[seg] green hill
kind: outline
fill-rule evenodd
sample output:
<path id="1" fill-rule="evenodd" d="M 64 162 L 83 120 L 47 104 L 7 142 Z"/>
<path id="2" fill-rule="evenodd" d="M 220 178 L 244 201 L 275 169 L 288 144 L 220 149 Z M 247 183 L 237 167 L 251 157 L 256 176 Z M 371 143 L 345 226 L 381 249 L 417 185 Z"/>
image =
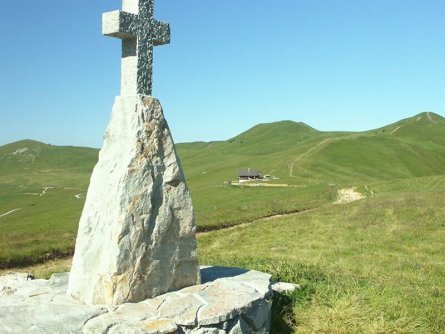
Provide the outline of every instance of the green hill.
<path id="1" fill-rule="evenodd" d="M 207 184 L 212 181 L 219 184 L 227 179 L 235 178 L 237 169 L 250 167 L 272 174 L 290 184 L 303 185 L 323 182 L 336 183 L 363 183 L 381 180 L 442 174 L 445 161 L 445 118 L 431 113 L 424 113 L 383 128 L 361 133 L 329 132 L 320 132 L 302 124 L 289 121 L 259 125 L 230 140 L 223 142 L 178 144 L 178 149 L 186 170 L 186 175 L 197 183 Z"/>
<path id="2" fill-rule="evenodd" d="M 219 142 L 178 144 L 177 148 L 182 161 L 197 211 L 198 223 L 202 227 L 253 219 L 259 216 L 305 209 L 319 206 L 332 201 L 339 187 L 363 186 L 384 181 L 417 177 L 425 177 L 443 174 L 445 163 L 445 120 L 438 115 L 423 113 L 384 128 L 360 133 L 342 132 L 321 132 L 302 124 L 289 121 L 259 125 L 227 141 Z M 237 170 L 246 168 L 258 169 L 275 177 L 269 184 L 285 184 L 293 187 L 281 188 L 241 189 L 223 186 L 225 181 L 237 179 Z"/>
<path id="3" fill-rule="evenodd" d="M 83 205 L 90 174 L 97 158 L 98 150 L 89 148 L 69 147 L 57 147 L 30 140 L 25 140 L 0 147 L 0 266 L 17 263 L 25 264 L 62 254 L 71 253 L 77 230 L 77 224 Z"/>
<path id="4" fill-rule="evenodd" d="M 60 174 L 70 177 L 66 174 L 80 173 L 90 173 L 97 159 L 98 149 L 68 146 L 64 147 L 48 145 L 32 140 L 24 140 L 6 145 L 0 147 L 0 178 L 6 177 L 11 181 L 10 176 L 30 177 L 32 179 L 33 174 Z M 79 180 L 73 176 L 74 184 L 78 184 Z"/>
<path id="5" fill-rule="evenodd" d="M 305 210 L 320 207 L 333 202 L 336 198 L 338 189 L 346 187 L 358 187 L 362 192 L 372 194 L 414 184 L 425 184 L 444 173 L 445 161 L 445 118 L 432 113 L 423 113 L 379 129 L 359 133 L 347 132 L 321 132 L 305 124 L 287 121 L 258 125 L 227 141 L 186 143 L 178 144 L 177 148 L 192 195 L 195 208 L 198 230 L 212 229 L 228 225 L 233 225 L 271 215 Z M 25 140 L 0 147 L 0 265 L 31 262 L 47 257 L 72 251 L 79 219 L 92 169 L 97 159 L 98 150 L 89 148 L 51 146 L 31 140 Z M 229 181 L 237 179 L 237 170 L 247 168 L 258 169 L 271 176 L 271 180 L 256 187 L 232 185 Z"/>

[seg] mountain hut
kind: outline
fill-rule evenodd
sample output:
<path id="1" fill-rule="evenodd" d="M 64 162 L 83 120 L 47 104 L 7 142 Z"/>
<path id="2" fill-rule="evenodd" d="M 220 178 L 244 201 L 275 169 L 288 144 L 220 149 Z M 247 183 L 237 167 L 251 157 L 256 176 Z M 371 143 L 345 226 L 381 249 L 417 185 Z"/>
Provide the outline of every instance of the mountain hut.
<path id="1" fill-rule="evenodd" d="M 263 177 L 261 171 L 252 169 L 248 168 L 250 169 L 244 170 L 239 170 L 238 173 L 238 180 L 241 181 L 255 180 L 262 179 Z"/>

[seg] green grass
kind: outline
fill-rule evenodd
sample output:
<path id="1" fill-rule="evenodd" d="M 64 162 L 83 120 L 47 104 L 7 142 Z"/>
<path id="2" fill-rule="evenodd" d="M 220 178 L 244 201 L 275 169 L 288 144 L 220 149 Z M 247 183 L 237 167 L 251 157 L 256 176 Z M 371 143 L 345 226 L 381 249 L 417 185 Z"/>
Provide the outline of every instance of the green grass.
<path id="1" fill-rule="evenodd" d="M 179 144 L 178 149 L 195 207 L 198 229 L 202 231 L 232 225 L 240 225 L 232 228 L 198 234 L 199 256 L 202 264 L 237 266 L 270 272 L 276 279 L 300 284 L 301 288 L 292 294 L 274 298 L 273 333 L 445 333 L 445 206 L 445 120 L 438 115 L 425 113 L 376 130 L 362 133 L 322 133 L 299 123 L 287 122 L 260 125 L 230 140 L 223 142 Z M 97 157 L 97 150 L 85 148 L 57 147 L 31 141 L 23 141 L 0 147 L 0 214 L 16 209 L 21 209 L 0 218 L 0 263 L 4 266 L 25 265 L 43 261 L 72 252 L 79 219 L 91 171 Z M 292 187 L 274 188 L 229 186 L 225 181 L 236 178 L 236 169 L 249 167 L 260 169 L 277 177 L 272 183 L 287 183 Z M 350 204 L 333 205 L 338 188 L 357 187 L 367 198 Z M 68 266 L 66 262 L 57 262 L 56 267 L 51 266 L 37 269 L 38 275 L 46 276 Z M 298 214 L 265 220 L 259 218 L 299 210 Z M 42 194 L 45 186 L 53 187 Z"/>
<path id="2" fill-rule="evenodd" d="M 333 205 L 295 216 L 275 219 L 233 229 L 202 234 L 198 238 L 201 263 L 255 268 L 273 273 L 276 279 L 301 284 L 302 288 L 288 298 L 292 307 L 284 316 L 289 327 L 293 325 L 297 333 L 445 333 L 445 252 L 443 246 L 445 242 L 445 186 L 435 191 L 398 191 L 377 195 L 348 205 Z M 282 322 L 277 320 L 273 323 L 280 328 L 274 331 L 281 334 L 284 330 Z"/>
<path id="3" fill-rule="evenodd" d="M 9 219 L 10 216 L 0 217 L 0 262 L 5 266 L 17 264 L 26 265 L 39 262 L 53 257 L 71 254 L 77 233 L 77 224 L 84 200 L 74 198 L 78 190 L 50 189 L 43 197 L 33 195 L 23 196 L 15 194 L 4 196 L 8 200 L 13 201 L 20 210 L 11 214 L 15 219 Z"/>
<path id="4" fill-rule="evenodd" d="M 297 283 L 302 287 L 291 294 L 274 297 L 272 333 L 322 333 L 331 334 L 350 333 L 437 334 L 445 332 L 445 254 L 443 246 L 445 242 L 445 176 L 403 180 L 367 185 L 374 194 L 354 203 L 339 205 L 326 205 L 318 209 L 288 216 L 250 223 L 227 229 L 198 234 L 199 257 L 201 264 L 232 266 L 255 269 L 271 273 L 275 280 Z M 48 277 L 52 272 L 69 269 L 67 263 L 56 262 L 53 266 L 36 268 L 34 272 L 41 277 Z"/>
<path id="5" fill-rule="evenodd" d="M 445 163 L 445 119 L 435 114 L 424 113 L 380 129 L 359 133 L 335 132 L 320 132 L 304 124 L 287 121 L 259 125 L 229 140 L 219 142 L 178 144 L 177 148 L 192 196 L 199 231 L 210 230 L 224 226 L 235 225 L 268 216 L 322 207 L 333 202 L 338 189 L 345 187 L 358 187 L 362 192 L 389 191 L 391 187 L 410 187 L 410 180 L 442 176 Z M 94 149 L 71 147 L 58 147 L 27 140 L 0 147 L 0 215 L 15 209 L 21 209 L 0 218 L 0 265 L 27 264 L 45 259 L 52 254 L 71 252 L 73 248 L 77 227 L 91 172 L 97 158 L 98 151 Z M 226 181 L 236 179 L 238 168 L 257 168 L 278 178 L 269 183 L 290 184 L 285 188 L 247 187 L 241 188 L 228 185 Z M 53 186 L 43 196 L 39 196 L 45 186 Z M 370 185 L 376 189 L 366 189 Z"/>
<path id="6" fill-rule="evenodd" d="M 198 226 L 216 226 L 229 221 L 236 224 L 255 215 L 259 217 L 275 213 L 295 211 L 305 208 L 313 208 L 328 203 L 337 189 L 352 186 L 362 186 L 377 182 L 443 175 L 445 161 L 445 120 L 438 115 L 430 114 L 432 122 L 425 113 L 400 122 L 404 126 L 392 132 L 401 125 L 397 124 L 373 131 L 357 133 L 320 132 L 301 124 L 288 121 L 269 124 L 262 124 L 230 140 L 222 142 L 178 144 L 178 149 L 195 205 Z M 276 189 L 270 191 L 263 188 L 252 190 L 234 190 L 223 186 L 224 182 L 235 179 L 237 170 L 248 167 L 261 170 L 278 178 L 271 183 L 284 183 L 300 187 L 281 191 Z M 327 193 L 322 189 L 331 188 Z M 278 201 L 278 205 L 270 201 Z"/>
<path id="7" fill-rule="evenodd" d="M 47 259 L 72 253 L 77 231 L 77 225 L 83 205 L 90 174 L 97 155 L 97 150 L 88 148 L 66 147 L 57 147 L 27 140 L 0 147 L 0 215 L 13 210 L 18 210 L 8 215 L 0 217 L 0 265 L 4 267 L 19 265 L 26 265 L 43 261 Z M 44 187 L 52 187 L 45 191 Z M 80 194 L 80 198 L 75 197 Z"/>

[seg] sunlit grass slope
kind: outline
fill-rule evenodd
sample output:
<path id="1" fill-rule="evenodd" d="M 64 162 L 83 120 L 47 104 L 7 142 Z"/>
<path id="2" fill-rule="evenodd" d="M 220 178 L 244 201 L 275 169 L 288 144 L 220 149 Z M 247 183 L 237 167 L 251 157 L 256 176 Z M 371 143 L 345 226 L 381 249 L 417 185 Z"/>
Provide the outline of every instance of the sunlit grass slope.
<path id="1" fill-rule="evenodd" d="M 335 199 L 339 188 L 356 187 L 367 193 L 377 183 L 382 189 L 395 180 L 405 180 L 443 175 L 445 163 L 445 119 L 433 113 L 424 113 L 383 128 L 361 133 L 333 132 L 320 132 L 302 123 L 287 121 L 259 125 L 227 141 L 204 143 L 189 143 L 176 145 L 182 163 L 195 207 L 198 230 L 207 230 L 257 219 L 261 217 L 316 208 L 332 203 Z M 62 252 L 69 252 L 73 249 L 76 231 L 91 172 L 97 158 L 98 151 L 90 148 L 58 147 L 27 140 L 0 147 L 0 264 L 32 262 Z M 237 179 L 237 170 L 247 168 L 259 169 L 275 178 L 266 184 L 280 185 L 280 187 L 241 187 L 229 185 L 227 181 Z"/>
<path id="2" fill-rule="evenodd" d="M 230 140 L 222 142 L 178 144 L 178 149 L 197 210 L 198 224 L 206 226 L 239 221 L 273 213 L 287 212 L 318 206 L 331 201 L 338 187 L 361 186 L 385 180 L 440 175 L 444 173 L 445 159 L 445 119 L 432 113 L 424 113 L 385 128 L 362 133 L 320 132 L 300 123 L 288 121 L 259 125 Z M 277 178 L 269 183 L 288 184 L 296 187 L 279 190 L 261 189 L 240 189 L 223 185 L 225 181 L 236 179 L 239 168 L 250 168 L 262 170 L 263 174 L 269 174 Z M 258 204 L 253 210 L 253 202 Z"/>
<path id="3" fill-rule="evenodd" d="M 78 220 L 82 209 L 91 171 L 97 156 L 97 150 L 88 148 L 50 146 L 34 141 L 26 140 L 0 147 L 0 264 L 5 265 L 18 263 L 23 264 L 30 263 L 59 254 L 66 254 L 72 252 L 76 234 Z"/>
<path id="4" fill-rule="evenodd" d="M 276 279 L 300 284 L 301 288 L 294 293 L 280 300 L 279 315 L 274 322 L 274 333 L 321 333 L 340 334 L 383 333 L 418 334 L 445 333 L 445 253 L 444 249 L 445 239 L 445 176 L 417 178 L 410 181 L 391 182 L 387 189 L 382 183 L 374 189 L 375 195 L 354 203 L 339 205 L 331 205 L 300 214 L 204 234 L 198 236 L 200 259 L 202 263 L 253 268 L 273 273 Z"/>
<path id="5" fill-rule="evenodd" d="M 238 168 L 255 168 L 279 177 L 281 181 L 299 185 L 303 184 L 325 182 L 339 182 L 372 181 L 384 179 L 413 177 L 441 174 L 445 160 L 445 119 L 433 113 L 424 113 L 385 128 L 360 133 L 319 132 L 303 124 L 289 121 L 259 125 L 244 133 L 230 140 L 222 142 L 179 144 L 178 149 L 189 179 L 193 180 L 191 187 L 210 184 L 220 184 L 228 179 L 234 179 Z"/>

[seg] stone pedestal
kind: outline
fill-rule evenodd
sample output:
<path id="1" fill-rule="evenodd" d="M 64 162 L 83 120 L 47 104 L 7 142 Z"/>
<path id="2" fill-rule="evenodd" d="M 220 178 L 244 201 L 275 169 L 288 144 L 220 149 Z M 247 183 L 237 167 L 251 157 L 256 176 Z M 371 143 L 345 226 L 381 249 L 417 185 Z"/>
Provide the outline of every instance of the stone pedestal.
<path id="1" fill-rule="evenodd" d="M 203 284 L 186 288 L 137 303 L 128 303 L 117 306 L 105 305 L 86 305 L 66 294 L 68 274 L 55 274 L 49 281 L 41 280 L 17 282 L 13 281 L 0 287 L 0 291 L 5 293 L 0 297 L 0 333 L 30 333 L 131 334 L 141 333 L 150 334 L 269 334 L 271 323 L 271 313 L 272 295 L 270 275 L 255 271 L 249 271 L 236 268 L 202 267 Z"/>
<path id="2" fill-rule="evenodd" d="M 145 300 L 167 292 L 200 283 L 200 275 L 196 252 L 195 225 L 191 199 L 168 126 L 164 118 L 159 100 L 143 95 L 116 97 L 111 119 L 104 138 L 104 144 L 93 172 L 86 201 L 80 221 L 72 269 L 69 277 L 68 294 L 87 304 L 99 304 L 114 305 Z"/>

